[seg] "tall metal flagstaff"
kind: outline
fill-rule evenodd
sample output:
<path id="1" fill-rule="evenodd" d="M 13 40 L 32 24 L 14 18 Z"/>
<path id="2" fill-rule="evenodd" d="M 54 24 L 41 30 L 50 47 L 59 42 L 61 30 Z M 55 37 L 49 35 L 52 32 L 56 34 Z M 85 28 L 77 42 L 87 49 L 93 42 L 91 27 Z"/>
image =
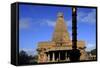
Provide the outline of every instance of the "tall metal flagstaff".
<path id="1" fill-rule="evenodd" d="M 72 7 L 72 47 L 78 48 L 77 47 L 77 8 L 76 7 Z"/>
<path id="2" fill-rule="evenodd" d="M 81 54 L 79 49 L 77 49 L 77 8 L 76 7 L 72 7 L 72 50 L 70 52 L 70 56 L 69 57 L 71 62 L 75 62 L 80 61 L 80 56 Z"/>

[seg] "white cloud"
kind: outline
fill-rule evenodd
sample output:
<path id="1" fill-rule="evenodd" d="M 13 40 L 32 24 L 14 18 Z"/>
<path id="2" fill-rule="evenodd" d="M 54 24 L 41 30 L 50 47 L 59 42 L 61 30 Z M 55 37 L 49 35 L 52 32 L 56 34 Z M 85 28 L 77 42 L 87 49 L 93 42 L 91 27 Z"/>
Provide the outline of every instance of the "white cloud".
<path id="1" fill-rule="evenodd" d="M 72 19 L 67 20 L 69 21 L 65 20 L 65 22 L 67 26 L 68 27 L 72 27 Z"/>
<path id="2" fill-rule="evenodd" d="M 77 18 L 79 23 L 83 22 L 81 23 L 87 23 L 94 24 L 96 21 L 95 14 L 95 10 L 91 10 L 93 11 L 87 13 L 85 12 L 79 12 Z M 45 25 L 47 25 L 53 27 L 56 25 L 56 21 L 48 19 L 43 19 L 42 23 L 40 24 Z M 68 27 L 72 27 L 72 19 L 68 19 L 70 20 L 65 20 L 65 22 L 67 26 Z"/>
<path id="3" fill-rule="evenodd" d="M 56 25 L 56 21 L 48 19 L 40 19 L 39 25 L 40 24 L 42 26 L 46 26 L 44 25 L 48 26 L 53 27 Z"/>
<path id="4" fill-rule="evenodd" d="M 95 10 L 90 11 L 92 12 L 89 12 L 85 13 L 87 12 L 82 12 L 82 11 L 78 13 L 78 18 L 77 16 L 78 22 L 80 22 L 93 24 L 96 22 L 96 18 L 95 14 L 96 16 Z"/>
<path id="5" fill-rule="evenodd" d="M 91 50 L 96 48 L 96 45 L 91 43 L 87 43 L 86 46 L 86 51 L 91 51 Z"/>
<path id="6" fill-rule="evenodd" d="M 28 23 L 30 23 L 32 19 L 30 18 L 23 18 L 19 20 L 19 26 L 21 29 L 25 29 L 29 28 L 30 24 Z"/>
<path id="7" fill-rule="evenodd" d="M 41 25 L 46 25 L 51 27 L 55 27 L 56 23 L 56 21 L 55 20 L 45 19 L 41 19 L 40 25 L 43 26 Z M 71 19 L 69 20 L 67 21 L 66 19 L 65 21 L 67 27 L 71 27 L 72 26 L 72 22 Z"/>
<path id="8" fill-rule="evenodd" d="M 56 21 L 50 20 L 45 20 L 46 24 L 49 26 L 55 27 L 54 26 L 56 25 Z"/>

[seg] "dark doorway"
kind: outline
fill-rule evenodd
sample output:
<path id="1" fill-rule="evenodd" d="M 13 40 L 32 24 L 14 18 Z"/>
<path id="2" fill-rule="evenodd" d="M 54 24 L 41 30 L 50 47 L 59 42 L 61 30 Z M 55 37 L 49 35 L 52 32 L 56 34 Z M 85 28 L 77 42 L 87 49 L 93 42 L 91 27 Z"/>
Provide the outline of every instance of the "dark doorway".
<path id="1" fill-rule="evenodd" d="M 52 56 L 53 56 L 51 51 L 50 53 L 49 51 L 50 57 L 50 61 L 52 61 Z"/>
<path id="2" fill-rule="evenodd" d="M 55 60 L 58 60 L 59 56 L 59 52 L 57 51 L 55 51 Z"/>
<path id="3" fill-rule="evenodd" d="M 60 60 L 65 60 L 66 55 L 65 51 L 60 51 Z"/>

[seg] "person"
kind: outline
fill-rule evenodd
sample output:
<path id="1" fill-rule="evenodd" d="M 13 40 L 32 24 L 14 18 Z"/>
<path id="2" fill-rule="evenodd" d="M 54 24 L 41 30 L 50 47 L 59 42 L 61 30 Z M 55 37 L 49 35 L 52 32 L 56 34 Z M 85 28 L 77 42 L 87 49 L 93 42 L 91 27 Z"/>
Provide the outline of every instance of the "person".
<path id="1" fill-rule="evenodd" d="M 77 49 L 77 46 L 72 46 L 72 49 L 69 54 L 69 58 L 71 62 L 75 62 L 80 61 L 80 56 L 81 54 L 79 49 Z"/>

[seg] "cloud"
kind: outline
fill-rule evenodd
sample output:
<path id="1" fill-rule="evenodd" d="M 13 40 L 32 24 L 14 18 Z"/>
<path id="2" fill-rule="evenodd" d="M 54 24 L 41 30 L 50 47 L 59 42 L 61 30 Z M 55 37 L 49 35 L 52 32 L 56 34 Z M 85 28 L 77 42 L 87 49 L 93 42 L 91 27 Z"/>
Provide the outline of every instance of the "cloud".
<path id="1" fill-rule="evenodd" d="M 56 21 L 55 20 L 45 19 L 41 19 L 40 22 L 41 20 L 40 24 L 41 26 L 46 25 L 46 26 L 55 27 L 56 23 Z M 67 27 L 71 27 L 72 25 L 72 23 L 71 18 L 70 20 L 67 21 L 66 19 L 65 21 Z"/>
<path id="2" fill-rule="evenodd" d="M 91 43 L 87 43 L 86 46 L 86 51 L 91 51 L 91 50 L 96 48 L 96 45 Z"/>
<path id="3" fill-rule="evenodd" d="M 91 10 L 90 12 L 84 12 L 82 11 L 78 12 L 78 18 L 77 16 L 78 22 L 87 23 L 94 24 L 96 22 L 96 18 L 95 14 L 96 16 L 95 10 Z"/>
<path id="4" fill-rule="evenodd" d="M 19 27 L 22 29 L 28 29 L 28 28 L 32 26 L 30 25 L 35 25 L 44 26 L 55 27 L 56 23 L 56 20 L 46 19 L 37 19 L 37 20 L 30 18 L 21 18 L 19 21 Z M 71 27 L 72 25 L 72 20 L 70 19 L 67 21 L 66 19 L 65 22 L 67 27 Z M 35 23 L 34 24 L 34 22 L 35 22 Z"/>
<path id="5" fill-rule="evenodd" d="M 96 20 L 95 14 L 96 16 L 95 10 L 90 10 L 92 11 L 88 12 L 87 13 L 82 11 L 78 12 L 78 14 L 77 18 L 79 23 L 86 23 L 95 24 Z M 52 27 L 55 27 L 56 23 L 56 21 L 48 19 L 43 19 L 42 23 L 40 24 L 50 26 Z M 68 27 L 72 27 L 72 19 L 68 19 L 70 20 L 65 20 L 65 22 L 67 26 Z"/>
<path id="6" fill-rule="evenodd" d="M 47 26 L 54 27 L 56 23 L 56 21 L 48 19 L 39 19 L 40 22 L 39 23 L 40 26 Z"/>
<path id="7" fill-rule="evenodd" d="M 30 22 L 33 20 L 30 18 L 21 18 L 19 21 L 19 28 L 24 29 L 25 29 L 29 28 L 30 24 Z"/>
<path id="8" fill-rule="evenodd" d="M 56 25 L 56 21 L 50 20 L 45 20 L 45 23 L 49 26 L 54 27 Z"/>
<path id="9" fill-rule="evenodd" d="M 68 27 L 72 27 L 72 19 L 67 20 L 69 21 L 65 20 L 65 22 L 67 26 Z"/>

